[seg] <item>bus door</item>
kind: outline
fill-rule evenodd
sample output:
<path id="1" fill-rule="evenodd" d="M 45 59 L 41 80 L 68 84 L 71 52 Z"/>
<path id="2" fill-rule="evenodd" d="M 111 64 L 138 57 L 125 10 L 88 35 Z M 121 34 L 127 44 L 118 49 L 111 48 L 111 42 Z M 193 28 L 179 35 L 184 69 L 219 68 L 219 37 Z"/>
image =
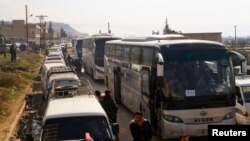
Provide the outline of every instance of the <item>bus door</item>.
<path id="1" fill-rule="evenodd" d="M 141 105 L 140 109 L 141 107 L 141 112 L 143 113 L 144 117 L 150 120 L 151 119 L 150 112 L 150 69 L 146 67 L 142 67 L 141 76 L 141 88 L 142 100 Z"/>
<path id="2" fill-rule="evenodd" d="M 120 67 L 117 67 L 114 71 L 114 97 L 117 103 L 121 103 L 122 102 L 121 99 L 121 71 Z"/>

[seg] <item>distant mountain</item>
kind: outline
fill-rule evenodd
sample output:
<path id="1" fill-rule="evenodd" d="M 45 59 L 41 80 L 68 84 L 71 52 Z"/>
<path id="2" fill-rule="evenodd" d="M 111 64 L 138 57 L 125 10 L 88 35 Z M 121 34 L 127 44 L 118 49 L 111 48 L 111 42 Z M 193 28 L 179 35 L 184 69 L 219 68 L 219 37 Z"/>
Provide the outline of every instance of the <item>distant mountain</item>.
<path id="1" fill-rule="evenodd" d="M 88 35 L 85 33 L 81 33 L 76 30 L 73 28 L 68 24 L 55 22 L 52 22 L 52 28 L 56 31 L 60 31 L 61 28 L 63 28 L 65 32 L 69 35 L 78 36 L 84 36 Z M 49 23 L 46 25 L 49 26 Z"/>
<path id="2" fill-rule="evenodd" d="M 65 32 L 69 35 L 76 36 L 86 36 L 89 34 L 85 33 L 81 33 L 76 30 L 73 28 L 68 24 L 56 22 L 52 22 L 52 27 L 54 30 L 55 31 L 60 31 L 61 28 L 63 28 Z M 9 21 L 0 20 L 0 25 L 11 25 L 12 23 L 13 22 Z M 46 23 L 47 27 L 49 26 L 49 22 Z"/>

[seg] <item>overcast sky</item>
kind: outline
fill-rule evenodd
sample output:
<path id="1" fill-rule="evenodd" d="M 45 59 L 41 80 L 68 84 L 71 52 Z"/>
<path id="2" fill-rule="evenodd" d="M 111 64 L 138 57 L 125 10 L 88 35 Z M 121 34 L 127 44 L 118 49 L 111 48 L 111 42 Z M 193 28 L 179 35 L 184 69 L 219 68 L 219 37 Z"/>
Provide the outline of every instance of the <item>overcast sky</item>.
<path id="1" fill-rule="evenodd" d="M 100 29 L 103 32 L 107 32 L 108 23 L 109 21 L 112 32 L 116 35 L 122 36 L 137 35 L 147 35 L 152 33 L 152 30 L 159 30 L 161 33 L 165 25 L 165 19 L 168 18 L 168 23 L 171 29 L 185 33 L 196 32 L 222 32 L 222 36 L 234 36 L 234 25 L 237 25 L 236 32 L 237 30 L 237 36 L 250 36 L 250 0 L 0 0 L 0 20 L 6 20 L 11 21 L 14 19 L 25 19 L 25 5 L 28 5 L 28 13 L 33 15 L 33 17 L 29 17 L 29 22 L 39 22 L 38 18 L 34 16 L 43 14 L 49 16 L 44 19 L 47 21 L 61 22 L 69 24 L 79 32 L 93 34 L 98 33 Z"/>

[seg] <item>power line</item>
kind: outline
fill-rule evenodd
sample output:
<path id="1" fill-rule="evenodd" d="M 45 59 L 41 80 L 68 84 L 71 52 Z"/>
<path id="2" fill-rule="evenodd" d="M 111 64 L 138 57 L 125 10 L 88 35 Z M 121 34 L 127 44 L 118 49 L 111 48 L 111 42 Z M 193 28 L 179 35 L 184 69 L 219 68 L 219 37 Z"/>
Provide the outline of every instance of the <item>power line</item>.
<path id="1" fill-rule="evenodd" d="M 37 15 L 36 18 L 37 16 L 40 20 L 40 48 L 42 48 L 42 41 L 41 43 L 42 39 L 42 22 L 43 22 L 45 17 L 49 17 L 45 15 L 40 14 L 42 15 Z M 46 31 L 45 30 L 45 32 L 46 32 Z M 45 38 L 45 37 L 44 36 L 44 38 Z"/>

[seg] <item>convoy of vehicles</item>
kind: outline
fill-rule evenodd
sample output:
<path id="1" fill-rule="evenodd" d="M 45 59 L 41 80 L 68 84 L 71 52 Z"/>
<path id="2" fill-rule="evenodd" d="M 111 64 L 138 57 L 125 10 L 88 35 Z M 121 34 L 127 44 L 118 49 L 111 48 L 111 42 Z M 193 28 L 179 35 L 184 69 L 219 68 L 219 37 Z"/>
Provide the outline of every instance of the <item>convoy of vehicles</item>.
<path id="1" fill-rule="evenodd" d="M 41 77 L 45 100 L 47 106 L 45 114 L 43 119 L 43 123 L 40 135 L 40 141 L 55 140 L 84 140 L 84 135 L 89 134 L 91 138 L 97 141 L 115 141 L 115 135 L 117 135 L 119 130 L 119 124 L 115 123 L 110 123 L 106 114 L 96 97 L 94 95 L 90 95 L 89 92 L 85 92 L 85 93 L 81 91 L 83 86 L 80 79 L 75 72 L 71 67 L 66 66 L 60 47 L 55 46 L 51 49 L 48 49 L 48 55 L 42 66 L 41 71 Z"/>
<path id="2" fill-rule="evenodd" d="M 223 44 L 210 41 L 185 39 L 167 40 L 158 39 L 154 40 L 143 39 L 127 39 L 111 41 L 106 42 L 104 61 L 105 84 L 111 91 L 116 101 L 121 103 L 133 112 L 140 110 L 146 118 L 150 119 L 151 123 L 159 128 L 161 136 L 165 139 L 174 138 L 178 138 L 183 135 L 194 136 L 202 136 L 207 135 L 207 128 L 209 124 L 235 124 L 235 82 L 231 58 L 232 54 L 237 56 L 241 59 L 242 67 L 245 63 L 244 56 L 229 51 Z M 210 83 L 200 78 L 209 78 L 205 75 L 209 75 Z"/>
<path id="3" fill-rule="evenodd" d="M 178 138 L 183 135 L 194 136 L 204 136 L 208 134 L 208 124 L 222 124 L 226 125 L 237 124 L 250 124 L 249 111 L 250 76 L 244 75 L 236 76 L 236 80 L 234 74 L 238 67 L 233 67 L 231 59 L 231 55 L 236 55 L 241 61 L 241 66 L 238 73 L 245 73 L 247 69 L 245 57 L 240 54 L 230 51 L 222 44 L 217 42 L 185 39 L 185 37 L 180 35 L 156 35 L 140 38 L 131 38 L 121 39 L 108 35 L 97 35 L 86 38 L 73 42 L 77 56 L 83 58 L 85 72 L 92 75 L 94 79 L 104 79 L 105 84 L 112 94 L 115 100 L 128 108 L 131 112 L 141 111 L 146 118 L 150 120 L 154 128 L 159 129 L 161 135 L 163 139 L 167 139 Z M 40 141 L 54 140 L 84 140 L 86 134 L 90 135 L 94 141 L 115 141 L 119 131 L 119 123 L 110 123 L 106 114 L 96 97 L 87 93 L 81 93 L 80 88 L 82 84 L 80 79 L 72 68 L 67 66 L 60 46 L 55 46 L 47 50 L 48 54 L 41 68 L 41 76 L 42 86 L 47 107 L 43 118 L 40 136 Z"/>
<path id="4" fill-rule="evenodd" d="M 77 40 L 76 48 L 75 48 L 78 57 L 82 58 L 85 72 L 93 77 L 93 79 L 97 80 L 100 79 L 104 79 L 104 58 L 105 42 L 107 41 L 119 39 L 121 38 L 117 37 L 107 34 L 97 34 L 90 37 L 82 38 L 84 39 Z"/>

